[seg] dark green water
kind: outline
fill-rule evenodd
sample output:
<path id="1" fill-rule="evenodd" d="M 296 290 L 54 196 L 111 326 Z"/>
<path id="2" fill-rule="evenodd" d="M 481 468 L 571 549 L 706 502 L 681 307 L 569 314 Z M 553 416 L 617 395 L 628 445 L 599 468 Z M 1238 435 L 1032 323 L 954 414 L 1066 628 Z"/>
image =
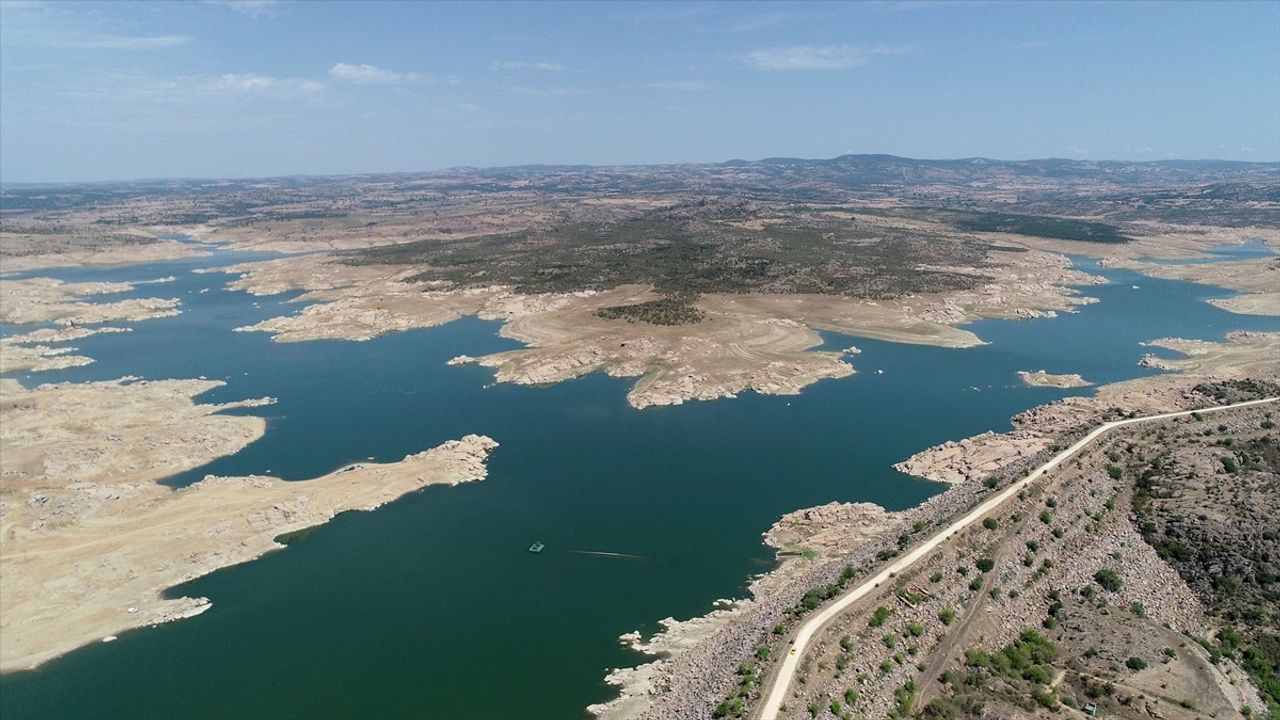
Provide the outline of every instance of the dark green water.
<path id="1" fill-rule="evenodd" d="M 785 511 L 835 500 L 877 502 L 893 510 L 915 505 L 943 488 L 898 474 L 889 465 L 932 443 L 1007 427 L 1011 415 L 1069 392 L 1022 387 L 1015 371 L 1079 372 L 1097 383 L 1139 376 L 1140 341 L 1169 335 L 1216 340 L 1231 329 L 1280 329 L 1274 319 L 1232 315 L 1202 302 L 1229 292 L 1104 270 L 1115 283 L 1086 290 L 1103 301 L 1058 319 L 1023 322 L 987 321 L 971 327 L 991 345 L 962 351 L 909 346 L 832 336 L 831 348 L 858 344 L 857 376 L 813 385 L 798 397 L 755 396 L 639 412 L 624 403 L 629 382 L 597 375 L 547 388 L 489 387 L 491 372 L 474 366 L 445 367 L 447 358 L 514 347 L 489 323 L 473 320 L 368 341 L 271 344 L 266 335 L 229 330 L 295 308 L 220 289 L 227 276 L 188 271 L 227 262 L 225 257 L 122 269 L 49 273 L 69 280 L 177 277 L 177 282 L 141 288 L 137 294 L 181 297 L 184 315 L 138 323 L 132 333 L 95 336 L 76 343 L 96 364 L 23 378 L 23 382 L 208 376 L 229 382 L 201 399 L 214 402 L 272 394 L 280 403 L 253 411 L 270 417 L 266 436 L 240 453 L 170 480 L 183 485 L 209 473 L 267 472 L 299 480 L 369 456 L 386 462 L 474 431 L 499 440 L 486 481 L 413 494 L 373 513 L 346 513 L 275 554 L 176 588 L 173 593 L 209 596 L 214 607 L 198 618 L 123 634 L 115 643 L 86 647 L 33 671 L 0 676 L 0 716 L 7 718 L 255 718 L 406 717 L 448 720 L 582 718 L 584 706 L 611 696 L 601 679 L 607 668 L 640 660 L 615 642 L 621 632 L 653 629 L 659 617 L 703 614 L 715 598 L 742 594 L 747 577 L 772 565 L 759 535 Z M 576 551 L 626 552 L 641 559 L 590 556 Z M 541 556 L 525 552 L 534 539 L 548 544 Z"/>

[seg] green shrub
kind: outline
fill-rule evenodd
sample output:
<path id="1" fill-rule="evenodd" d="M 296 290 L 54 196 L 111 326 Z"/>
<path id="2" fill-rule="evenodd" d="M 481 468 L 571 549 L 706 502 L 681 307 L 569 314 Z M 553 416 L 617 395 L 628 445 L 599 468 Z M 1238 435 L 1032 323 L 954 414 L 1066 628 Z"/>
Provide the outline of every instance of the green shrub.
<path id="1" fill-rule="evenodd" d="M 1033 691 L 1032 695 L 1036 702 L 1047 709 L 1053 710 L 1058 707 L 1058 701 L 1051 691 L 1045 688 L 1038 687 Z"/>
<path id="2" fill-rule="evenodd" d="M 1147 664 L 1142 658 L 1136 657 L 1129 657 L 1125 664 L 1128 668 L 1135 671 L 1139 671 L 1146 668 Z"/>
<path id="3" fill-rule="evenodd" d="M 889 608 L 882 606 L 877 607 L 869 621 L 869 627 L 880 627 L 892 612 Z"/>
<path id="4" fill-rule="evenodd" d="M 1112 592 L 1116 592 L 1120 590 L 1122 586 L 1122 581 L 1118 573 L 1113 569 L 1104 567 L 1096 572 L 1094 576 L 1095 581 L 1102 587 L 1107 590 Z"/>

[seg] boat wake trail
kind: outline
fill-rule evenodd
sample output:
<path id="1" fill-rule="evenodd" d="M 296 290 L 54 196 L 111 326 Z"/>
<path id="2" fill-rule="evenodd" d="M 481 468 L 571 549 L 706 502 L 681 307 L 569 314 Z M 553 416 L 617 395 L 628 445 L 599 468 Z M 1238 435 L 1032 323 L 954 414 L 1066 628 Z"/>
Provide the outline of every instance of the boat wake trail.
<path id="1" fill-rule="evenodd" d="M 595 551 L 575 550 L 570 552 L 577 554 L 600 556 L 637 560 L 647 560 L 650 558 L 631 554 L 600 551 Z"/>

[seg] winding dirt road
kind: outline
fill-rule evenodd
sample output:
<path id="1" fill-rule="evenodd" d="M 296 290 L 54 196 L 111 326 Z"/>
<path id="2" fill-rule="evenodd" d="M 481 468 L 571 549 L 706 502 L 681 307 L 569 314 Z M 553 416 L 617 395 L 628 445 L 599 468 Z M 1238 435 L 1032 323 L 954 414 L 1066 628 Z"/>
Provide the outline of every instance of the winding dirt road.
<path id="1" fill-rule="evenodd" d="M 1174 412 L 1109 422 L 1100 426 L 1017 482 L 981 504 L 925 542 L 898 558 L 862 583 L 851 589 L 804 622 L 794 637 L 791 651 L 785 656 L 767 691 L 766 698 L 757 716 L 761 720 L 776 720 L 789 692 L 797 669 L 812 639 L 831 622 L 850 606 L 876 589 L 883 583 L 912 566 L 948 539 L 988 515 L 1040 477 L 1060 464 L 1105 433 L 1117 427 L 1190 415 L 1194 413 L 1208 413 L 1274 402 L 1280 398 L 1263 399 L 1201 409 Z"/>

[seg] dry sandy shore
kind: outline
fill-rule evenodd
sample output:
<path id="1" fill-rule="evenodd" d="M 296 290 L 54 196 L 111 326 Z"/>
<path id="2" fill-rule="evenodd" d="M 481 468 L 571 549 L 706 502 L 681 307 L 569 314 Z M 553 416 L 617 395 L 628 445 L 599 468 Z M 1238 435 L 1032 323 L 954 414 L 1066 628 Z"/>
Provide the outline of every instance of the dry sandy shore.
<path id="1" fill-rule="evenodd" d="M 1156 278 L 1186 281 L 1234 290 L 1242 293 L 1236 297 L 1208 300 L 1211 304 L 1231 312 L 1259 315 L 1280 315 L 1280 258 L 1268 257 L 1243 260 L 1222 260 L 1204 251 L 1214 247 L 1237 245 L 1252 241 L 1261 242 L 1273 252 L 1280 253 L 1280 231 L 1267 228 L 1241 228 L 1166 226 L 1153 223 L 1134 223 L 1146 231 L 1130 243 L 1112 245 L 1048 240 L 1018 236 L 1015 242 L 1030 247 L 1060 252 L 1073 252 L 1096 257 L 1103 266 L 1129 269 Z M 1191 260 L 1208 261 L 1177 265 L 1162 264 L 1152 260 Z"/>
<path id="2" fill-rule="evenodd" d="M 59 344 L 73 341 L 101 333 L 129 332 L 132 328 L 106 327 L 93 328 L 81 327 L 62 327 L 54 329 L 47 328 L 7 337 L 0 341 L 0 373 L 49 371 L 86 365 L 94 362 L 93 358 L 73 354 L 77 348 L 63 346 L 55 347 L 49 343 Z"/>
<path id="3" fill-rule="evenodd" d="M 240 330 L 268 332 L 281 342 L 323 339 L 367 340 L 390 332 L 439 325 L 467 315 L 504 322 L 501 334 L 522 342 L 528 347 L 478 358 L 458 358 L 456 362 L 475 362 L 494 369 L 497 381 L 524 384 L 556 383 L 601 370 L 614 377 L 639 378 L 627 398 L 637 408 L 727 397 L 748 390 L 769 394 L 794 394 L 815 381 L 849 375 L 854 370 L 839 353 L 813 350 L 821 344 L 820 329 L 891 341 L 961 348 L 983 343 L 976 335 L 957 326 L 985 317 L 1023 318 L 1048 317 L 1090 301 L 1067 286 L 1100 282 L 1099 278 L 1074 270 L 1065 256 L 1041 251 L 1017 252 L 993 251 L 989 260 L 1002 266 L 998 278 L 971 290 L 942 295 L 910 296 L 887 302 L 822 295 L 705 295 L 697 302 L 706 319 L 693 325 L 662 326 L 598 318 L 600 308 L 648 301 L 657 297 L 647 286 L 625 286 L 602 292 L 522 295 L 500 286 L 464 290 L 404 282 L 420 268 L 339 265 L 324 255 L 285 258 L 227 268 L 241 274 L 229 287 L 261 295 L 303 289 L 298 301 L 312 303 L 296 314 L 273 318 Z"/>
<path id="4" fill-rule="evenodd" d="M 1046 449 L 1064 429 L 1078 426 L 1101 414 L 1108 408 L 1122 408 L 1152 414 L 1183 409 L 1185 402 L 1182 392 L 1188 377 L 1212 379 L 1273 376 L 1280 361 L 1280 333 L 1232 332 L 1220 343 L 1178 339 L 1164 339 L 1147 343 L 1185 354 L 1182 359 L 1163 359 L 1148 355 L 1141 364 L 1176 372 L 1180 374 L 1143 378 L 1100 386 L 1095 395 L 1068 398 L 1029 411 L 1013 418 L 1014 431 L 1000 434 L 990 432 L 958 441 L 950 441 L 927 449 L 895 465 L 896 469 L 918 477 L 951 483 L 986 477 Z"/>
<path id="5" fill-rule="evenodd" d="M 18 280 L 0 279 L 0 323 L 25 324 L 51 322 L 62 326 L 89 325 L 110 322 L 131 322 L 180 314 L 178 298 L 131 298 L 109 302 L 87 302 L 87 298 L 133 291 L 139 283 L 109 283 L 101 282 L 67 283 L 51 278 L 29 278 Z M 172 278 L 165 278 L 153 282 L 164 282 Z"/>
<path id="6" fill-rule="evenodd" d="M 208 608 L 206 598 L 161 598 L 167 588 L 282 547 L 274 537 L 325 522 L 341 511 L 372 509 L 430 484 L 454 484 L 483 478 L 485 458 L 497 443 L 474 434 L 389 464 L 357 464 L 309 481 L 287 482 L 269 477 L 210 477 L 177 491 L 155 481 L 239 450 L 264 433 L 262 418 L 217 414 L 218 410 L 270 402 L 268 398 L 224 405 L 197 405 L 193 397 L 222 383 L 196 380 L 116 382 L 46 385 L 28 391 L 12 380 L 0 380 L 0 407 L 6 420 L 0 430 L 0 582 L 0 672 L 32 667 L 79 646 L 108 638 L 122 631 L 194 615 Z"/>
<path id="7" fill-rule="evenodd" d="M 39 252 L 22 255 L 5 255 L 0 263 L 0 273 L 14 273 L 32 270 L 98 265 L 125 265 L 167 261 L 209 255 L 208 251 L 192 244 L 165 240 L 150 241 L 153 237 L 150 233 L 135 229 L 134 234 L 150 240 L 146 243 L 77 248 L 63 252 Z M 5 238 L 0 245 L 9 248 L 24 247 L 22 243 Z M 49 239 L 43 237 L 31 247 L 42 247 Z"/>

